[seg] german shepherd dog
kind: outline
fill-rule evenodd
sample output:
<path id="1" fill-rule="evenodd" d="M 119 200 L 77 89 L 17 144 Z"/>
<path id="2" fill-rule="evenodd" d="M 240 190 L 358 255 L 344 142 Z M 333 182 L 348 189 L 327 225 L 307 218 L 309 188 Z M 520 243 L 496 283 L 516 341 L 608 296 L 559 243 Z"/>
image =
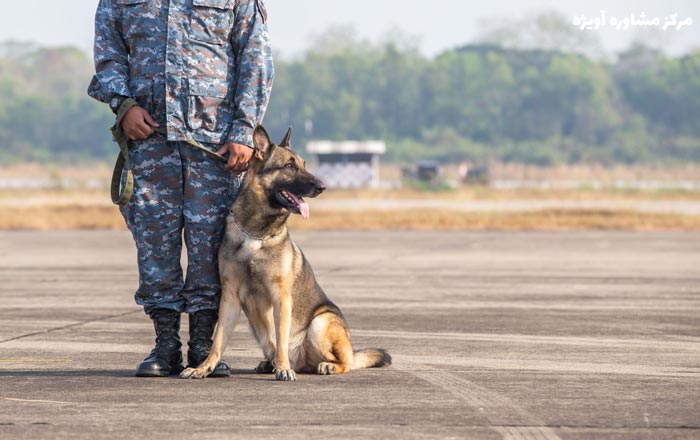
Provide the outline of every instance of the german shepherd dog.
<path id="1" fill-rule="evenodd" d="M 382 349 L 353 350 L 347 324 L 340 310 L 325 294 L 317 282 L 311 267 L 298 246 L 290 239 L 286 224 L 291 213 L 309 217 L 309 207 L 302 197 L 315 197 L 325 190 L 322 182 L 305 169 L 305 161 L 290 148 L 291 128 L 278 146 L 272 143 L 265 129 L 261 125 L 253 131 L 257 151 L 242 182 L 240 192 L 227 219 L 225 235 L 219 254 L 219 261 L 222 292 L 218 321 L 210 355 L 198 368 L 188 368 L 181 373 L 181 378 L 203 378 L 212 372 L 219 362 L 227 341 L 243 311 L 249 320 L 252 331 L 263 351 L 264 359 L 256 368 L 257 373 L 273 373 L 278 381 L 296 381 L 296 372 L 328 375 L 348 372 L 354 369 L 386 366 L 391 364 L 391 356 Z"/>

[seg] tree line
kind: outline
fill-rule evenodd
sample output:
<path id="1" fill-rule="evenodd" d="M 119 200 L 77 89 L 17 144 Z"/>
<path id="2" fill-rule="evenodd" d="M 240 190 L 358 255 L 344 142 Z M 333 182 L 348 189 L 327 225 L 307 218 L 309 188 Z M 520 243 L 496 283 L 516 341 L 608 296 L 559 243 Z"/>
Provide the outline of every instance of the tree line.
<path id="1" fill-rule="evenodd" d="M 552 49 L 507 48 L 497 44 L 472 44 L 430 58 L 413 49 L 395 43 L 371 44 L 354 42 L 334 47 L 319 45 L 294 59 L 277 58 L 275 84 L 265 124 L 272 133 L 282 134 L 288 125 L 295 127 L 295 143 L 301 150 L 309 139 L 383 139 L 389 144 L 387 159 L 402 162 L 421 159 L 519 162 L 544 165 L 563 163 L 667 163 L 700 162 L 700 50 L 676 58 L 637 43 L 619 55 L 614 62 L 595 60 L 584 55 Z M 0 45 L 0 163 L 30 161 L 83 163 L 113 158 L 117 150 L 107 131 L 114 118 L 106 105 L 95 102 L 84 92 L 94 69 L 88 55 L 76 48 L 42 48 L 27 44 L 7 43 Z"/>

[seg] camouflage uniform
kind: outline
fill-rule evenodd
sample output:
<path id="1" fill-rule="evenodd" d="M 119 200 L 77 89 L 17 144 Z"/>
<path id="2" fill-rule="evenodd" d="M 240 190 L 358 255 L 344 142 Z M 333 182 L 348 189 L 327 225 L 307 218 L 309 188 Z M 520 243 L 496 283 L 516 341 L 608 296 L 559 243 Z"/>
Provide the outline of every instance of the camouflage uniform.
<path id="1" fill-rule="evenodd" d="M 96 15 L 95 42 L 94 52 L 96 71 L 88 90 L 89 95 L 103 102 L 109 102 L 116 96 L 130 97 L 150 113 L 156 122 L 167 129 L 167 136 L 155 134 L 146 140 L 131 142 L 129 157 L 134 177 L 134 192 L 130 202 L 120 209 L 137 245 L 140 281 L 135 300 L 147 310 L 165 308 L 187 313 L 218 308 L 220 289 L 216 255 L 222 238 L 225 216 L 236 195 L 239 181 L 219 163 L 183 142 L 192 138 L 216 152 L 224 142 L 233 142 L 253 147 L 252 132 L 263 118 L 269 98 L 273 76 L 273 67 L 266 22 L 266 14 L 262 0 L 100 0 Z M 184 281 L 180 261 L 183 229 L 188 258 L 187 273 Z"/>

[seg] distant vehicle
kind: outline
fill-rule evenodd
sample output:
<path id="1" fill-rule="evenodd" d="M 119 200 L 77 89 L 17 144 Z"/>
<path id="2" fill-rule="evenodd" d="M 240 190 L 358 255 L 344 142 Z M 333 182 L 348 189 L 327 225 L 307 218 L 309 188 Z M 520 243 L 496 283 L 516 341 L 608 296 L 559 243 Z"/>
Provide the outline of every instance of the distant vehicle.
<path id="1" fill-rule="evenodd" d="M 436 161 L 419 161 L 416 165 L 416 175 L 417 179 L 423 182 L 438 183 L 439 178 L 442 176 L 442 170 L 440 164 Z"/>
<path id="2" fill-rule="evenodd" d="M 438 189 L 445 185 L 442 168 L 440 164 L 436 161 L 418 161 L 414 167 L 406 167 L 402 168 L 402 179 L 411 183 L 418 184 L 422 187 Z"/>
<path id="3" fill-rule="evenodd" d="M 459 181 L 464 184 L 471 185 L 488 185 L 490 182 L 490 177 L 489 166 L 486 164 L 473 164 L 469 162 L 461 162 L 458 168 Z"/>

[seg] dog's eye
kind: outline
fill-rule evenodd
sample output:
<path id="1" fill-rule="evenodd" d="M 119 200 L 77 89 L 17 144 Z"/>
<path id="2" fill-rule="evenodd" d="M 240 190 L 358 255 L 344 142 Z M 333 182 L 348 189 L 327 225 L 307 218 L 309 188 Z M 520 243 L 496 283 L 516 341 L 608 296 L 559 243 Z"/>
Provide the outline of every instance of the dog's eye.
<path id="1" fill-rule="evenodd" d="M 293 162 L 288 162 L 285 166 L 286 168 L 296 170 L 296 164 Z"/>

